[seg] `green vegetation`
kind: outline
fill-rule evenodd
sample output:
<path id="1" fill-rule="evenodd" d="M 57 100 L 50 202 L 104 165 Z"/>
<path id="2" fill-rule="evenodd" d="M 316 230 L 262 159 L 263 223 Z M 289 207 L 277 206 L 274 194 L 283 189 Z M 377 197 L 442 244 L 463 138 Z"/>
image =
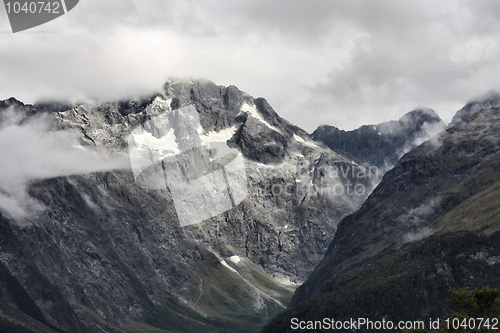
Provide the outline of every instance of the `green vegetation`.
<path id="1" fill-rule="evenodd" d="M 454 303 L 458 310 L 444 317 L 439 320 L 440 325 L 439 332 L 444 333 L 448 332 L 463 333 L 483 333 L 496 332 L 500 331 L 500 290 L 495 288 L 491 289 L 484 287 L 478 288 L 470 292 L 467 288 L 455 289 L 450 288 L 449 292 Z M 402 333 L 425 333 L 430 332 L 427 330 L 403 330 Z M 437 330 L 430 330 L 431 332 Z"/>
<path id="2" fill-rule="evenodd" d="M 172 298 L 165 306 L 160 307 L 145 316 L 143 323 L 136 323 L 130 326 L 133 332 L 240 332 L 244 333 L 258 332 L 269 319 L 281 312 L 284 308 L 279 306 L 276 302 L 262 295 L 257 294 L 254 287 L 257 287 L 286 306 L 289 302 L 292 294 L 292 290 L 285 288 L 265 274 L 261 267 L 244 258 L 237 264 L 232 265 L 238 269 L 239 274 L 231 271 L 220 264 L 206 267 L 200 266 L 200 270 L 206 270 L 200 288 L 201 292 L 197 294 L 190 300 L 191 304 L 196 303 L 197 312 L 193 308 Z M 255 309 L 256 297 L 261 299 L 261 309 Z M 243 283 L 242 277 L 249 281 Z"/>
<path id="3" fill-rule="evenodd" d="M 500 233 L 498 232 L 490 236 L 480 235 L 465 231 L 431 236 L 418 242 L 410 243 L 375 258 L 370 263 L 338 275 L 324 283 L 320 294 L 285 311 L 267 325 L 262 332 L 290 332 L 290 318 L 313 320 L 321 320 L 325 318 L 347 319 L 351 318 L 364 317 L 376 320 L 383 318 L 390 320 L 415 320 L 441 317 L 454 308 L 453 302 L 448 293 L 448 287 L 475 286 L 500 286 L 500 265 L 490 265 L 485 261 L 479 260 L 477 254 L 489 249 L 489 256 L 499 256 Z"/>
<path id="4" fill-rule="evenodd" d="M 482 164 L 474 173 L 452 188 L 439 194 L 442 201 L 449 210 L 446 214 L 437 219 L 431 226 L 436 232 L 440 233 L 459 230 L 471 230 L 487 234 L 491 234 L 500 230 L 500 225 L 497 220 L 500 215 L 500 154 Z"/>
<path id="5" fill-rule="evenodd" d="M 454 312 L 441 320 L 441 328 L 440 332 L 454 332 L 458 333 L 481 332 L 496 332 L 500 331 L 500 289 L 489 289 L 484 287 L 470 292 L 467 288 L 455 290 L 450 290 L 451 296 L 455 304 L 459 308 L 459 312 Z M 483 317 L 483 320 L 478 319 Z"/>

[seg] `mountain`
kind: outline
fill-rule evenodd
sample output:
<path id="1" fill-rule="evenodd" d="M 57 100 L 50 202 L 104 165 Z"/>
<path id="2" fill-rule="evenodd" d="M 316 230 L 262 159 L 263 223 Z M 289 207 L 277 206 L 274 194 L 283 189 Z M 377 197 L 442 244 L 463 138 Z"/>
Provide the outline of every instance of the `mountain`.
<path id="1" fill-rule="evenodd" d="M 341 130 L 333 126 L 327 125 L 319 126 L 310 136 L 315 140 L 323 143 L 334 150 L 340 150 L 348 153 L 366 164 L 377 167 L 385 172 L 394 166 L 403 155 L 421 143 L 439 133 L 445 129 L 445 124 L 433 109 L 417 109 L 407 113 L 397 121 L 390 121 L 374 125 L 365 125 L 357 129 L 350 131 Z"/>
<path id="2" fill-rule="evenodd" d="M 452 127 L 462 123 L 466 121 L 471 117 L 477 112 L 483 109 L 494 107 L 500 107 L 500 93 L 498 92 L 492 91 L 479 98 L 474 99 L 470 101 L 461 109 L 457 112 L 448 126 L 448 127 Z"/>
<path id="3" fill-rule="evenodd" d="M 385 174 L 382 181 L 358 211 L 342 220 L 325 257 L 304 284 L 297 289 L 292 300 L 292 307 L 270 322 L 263 332 L 289 332 L 291 317 L 306 320 L 320 320 L 324 318 L 344 319 L 362 317 L 374 320 L 412 320 L 436 318 L 450 311 L 453 305 L 448 294 L 448 287 L 500 287 L 500 158 L 500 108 L 489 108 L 477 112 L 465 122 L 449 129 L 419 146 L 401 158 L 395 167 Z"/>
<path id="4" fill-rule="evenodd" d="M 97 104 L 48 103 L 28 105 L 13 98 L 0 102 L 1 179 L 0 196 L 0 332 L 254 332 L 288 305 L 295 286 L 306 278 L 323 257 L 341 219 L 357 210 L 372 190 L 377 178 L 352 157 L 313 141 L 306 132 L 278 116 L 265 99 L 252 97 L 233 86 L 223 87 L 208 81 L 169 80 L 161 91 L 141 98 Z"/>

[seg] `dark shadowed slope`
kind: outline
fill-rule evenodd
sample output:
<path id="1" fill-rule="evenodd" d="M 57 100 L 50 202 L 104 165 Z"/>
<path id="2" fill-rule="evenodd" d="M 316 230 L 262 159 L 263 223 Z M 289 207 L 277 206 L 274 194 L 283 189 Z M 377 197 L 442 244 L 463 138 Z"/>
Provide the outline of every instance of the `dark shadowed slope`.
<path id="1" fill-rule="evenodd" d="M 499 287 L 500 280 L 500 108 L 490 108 L 476 113 L 467 122 L 449 129 L 437 137 L 424 143 L 403 157 L 393 169 L 389 171 L 358 212 L 343 219 L 325 257 L 309 278 L 294 294 L 292 307 L 273 320 L 264 332 L 287 331 L 292 316 L 309 320 L 327 317 L 344 318 L 367 316 L 374 319 L 388 318 L 392 320 L 405 319 L 415 320 L 444 314 L 453 305 L 447 293 L 448 287 L 481 286 Z"/>
<path id="2" fill-rule="evenodd" d="M 401 156 L 420 144 L 441 132 L 445 129 L 445 125 L 438 115 L 432 109 L 418 109 L 407 113 L 397 121 L 392 121 L 386 122 L 376 125 L 365 125 L 357 129 L 350 131 L 344 131 L 332 126 L 326 125 L 318 127 L 311 135 L 313 139 L 324 143 L 332 149 L 345 151 L 351 154 L 356 158 L 369 165 L 375 166 L 380 169 L 382 174 L 395 165 Z"/>
<path id="3" fill-rule="evenodd" d="M 173 80 L 166 83 L 163 90 L 148 97 L 97 105 L 49 103 L 33 106 L 11 99 L 0 103 L 0 133 L 2 139 L 3 163 L 1 190 L 0 276 L 1 324 L 20 331 L 41 332 L 55 330 L 70 332 L 254 332 L 288 304 L 296 284 L 304 280 L 323 257 L 341 219 L 358 208 L 372 189 L 372 178 L 362 173 L 363 167 L 351 158 L 314 142 L 305 131 L 280 118 L 263 97 L 256 99 L 232 86 L 224 88 L 206 80 L 190 81 Z M 248 194 L 241 203 L 219 215 L 196 224 L 181 228 L 171 192 L 167 188 L 145 189 L 136 184 L 128 159 L 128 138 L 133 129 L 143 127 L 149 119 L 188 105 L 194 105 L 202 127 L 195 130 L 208 141 L 216 141 L 239 150 L 243 158 Z M 128 161 L 117 170 L 100 167 L 101 160 L 93 161 L 92 156 L 103 153 Z M 329 190 L 338 185 L 358 184 L 366 190 L 357 194 L 341 193 Z M 199 163 L 199 156 L 185 154 L 179 164 Z M 325 170 L 345 170 L 330 179 Z M 7 163 L 9 159 L 20 160 L 15 166 Z M 161 160 L 154 167 L 165 167 Z M 201 209 L 193 202 L 192 210 Z"/>

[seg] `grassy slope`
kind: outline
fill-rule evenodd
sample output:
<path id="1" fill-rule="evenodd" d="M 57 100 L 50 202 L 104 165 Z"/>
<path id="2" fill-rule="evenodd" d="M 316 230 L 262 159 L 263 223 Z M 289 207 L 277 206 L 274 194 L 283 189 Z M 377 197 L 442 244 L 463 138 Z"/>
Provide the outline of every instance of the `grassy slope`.
<path id="1" fill-rule="evenodd" d="M 200 290 L 200 294 L 196 295 L 196 306 L 199 312 L 195 311 L 190 307 L 173 299 L 167 307 L 158 308 L 156 312 L 148 314 L 144 321 L 149 325 L 135 324 L 130 326 L 139 332 L 258 332 L 268 320 L 283 310 L 277 303 L 264 295 L 257 296 L 254 287 L 265 291 L 279 301 L 287 305 L 292 295 L 292 290 L 285 288 L 265 274 L 262 269 L 248 260 L 243 259 L 240 263 L 230 265 L 237 269 L 239 273 L 233 272 L 221 265 L 206 268 L 206 273 Z M 249 311 L 255 302 L 256 297 L 260 297 L 262 307 L 256 311 Z M 242 277 L 248 282 L 242 282 Z"/>
<path id="2" fill-rule="evenodd" d="M 461 202 L 445 214 L 435 220 L 431 227 L 437 233 L 442 233 L 459 230 L 469 230 L 483 233 L 489 235 L 500 230 L 500 154 L 482 164 L 473 174 L 457 185 L 449 190 L 442 192 L 440 195 L 443 200 L 452 202 L 456 201 Z"/>
<path id="3" fill-rule="evenodd" d="M 320 294 L 285 311 L 264 328 L 263 332 L 291 332 L 289 319 L 294 318 L 310 320 L 321 320 L 325 318 L 345 319 L 363 317 L 378 320 L 384 318 L 391 320 L 411 320 L 435 318 L 448 312 L 453 307 L 447 288 L 468 286 L 472 287 L 483 286 L 498 287 L 500 283 L 500 265 L 493 265 L 470 258 L 486 248 L 491 249 L 490 255 L 499 256 L 500 233 L 498 232 L 490 236 L 481 236 L 471 232 L 464 231 L 456 233 L 449 233 L 432 236 L 418 242 L 406 244 L 401 248 L 379 257 L 368 264 L 339 275 L 325 282 Z"/>
<path id="4" fill-rule="evenodd" d="M 89 311 L 89 315 L 98 323 L 99 327 L 111 333 L 156 333 L 179 332 L 258 332 L 265 323 L 284 309 L 269 298 L 262 296 L 262 307 L 260 311 L 252 312 L 248 310 L 254 304 L 256 295 L 254 287 L 259 287 L 287 306 L 293 291 L 284 287 L 265 274 L 262 269 L 249 261 L 243 259 L 239 264 L 233 264 L 250 283 L 243 282 L 240 275 L 219 264 L 212 267 L 204 268 L 206 272 L 202 288 L 203 292 L 198 297 L 197 311 L 172 297 L 164 301 L 164 305 L 148 312 L 144 317 L 142 322 L 132 323 L 121 327 L 104 320 L 98 315 Z M 0 307 L 0 332 L 19 333 L 53 333 L 60 332 L 54 330 L 37 320 L 12 306 L 2 303 Z"/>
<path id="5" fill-rule="evenodd" d="M 360 256 L 364 253 L 363 240 L 372 244 L 370 253 L 377 253 L 368 263 L 356 268 L 349 268 L 342 274 L 343 262 L 332 262 L 333 257 L 325 258 L 323 263 L 325 270 L 317 269 L 317 281 L 326 281 L 322 284 L 309 286 L 321 290 L 320 294 L 292 307 L 273 320 L 265 327 L 264 332 L 284 332 L 290 330 L 290 319 L 294 317 L 312 320 L 325 317 L 346 318 L 365 316 L 376 318 L 386 317 L 411 320 L 445 314 L 453 304 L 447 292 L 448 287 L 463 287 L 500 286 L 500 265 L 470 259 L 484 250 L 491 256 L 500 256 L 500 154 L 478 164 L 474 172 L 458 183 L 453 184 L 447 177 L 433 177 L 431 183 L 444 189 L 432 196 L 441 202 L 441 208 L 431 216 L 429 228 L 432 236 L 400 246 L 390 238 L 398 238 L 397 228 L 392 234 L 374 235 L 369 224 L 384 220 L 384 211 L 389 211 L 400 202 L 412 201 L 416 198 L 432 198 L 428 193 L 429 182 L 417 183 L 403 191 L 386 192 L 388 196 L 378 198 L 370 208 L 360 213 L 355 225 L 350 225 L 352 221 L 347 221 L 347 228 L 357 227 L 351 232 L 348 228 L 345 237 L 357 237 L 360 248 L 340 248 L 337 252 Z M 450 170 L 457 170 L 471 162 L 471 158 L 452 158 L 455 154 L 450 154 L 442 160 Z M 467 150 L 471 142 L 450 142 L 449 150 Z M 416 166 L 419 172 L 426 172 L 426 164 L 436 162 L 431 160 Z M 330 265 L 336 268 L 337 275 L 329 269 Z M 393 242 L 393 246 L 388 246 L 387 242 Z"/>

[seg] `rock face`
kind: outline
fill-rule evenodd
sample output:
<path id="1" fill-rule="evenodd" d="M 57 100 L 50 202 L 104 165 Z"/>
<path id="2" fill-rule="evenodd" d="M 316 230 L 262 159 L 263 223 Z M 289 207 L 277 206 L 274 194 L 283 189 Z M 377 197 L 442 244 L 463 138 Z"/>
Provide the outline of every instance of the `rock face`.
<path id="1" fill-rule="evenodd" d="M 131 132 L 155 117 L 189 105 L 196 107 L 201 127 L 198 133 L 206 140 L 217 140 L 241 152 L 246 170 L 248 193 L 242 202 L 224 213 L 199 223 L 181 227 L 171 191 L 167 188 L 150 189 L 139 187 L 129 166 L 121 170 L 86 173 L 77 172 L 32 180 L 27 187 L 30 202 L 36 202 L 37 209 L 24 202 L 18 203 L 28 214 L 20 219 L 9 209 L 0 212 L 0 288 L 2 299 L 0 323 L 11 330 L 45 332 L 61 331 L 74 332 L 143 332 L 156 328 L 178 331 L 255 331 L 288 303 L 293 289 L 290 285 L 304 280 L 323 257 L 341 219 L 358 208 L 372 190 L 377 177 L 351 157 L 314 142 L 303 130 L 280 118 L 263 98 L 255 99 L 233 86 L 225 87 L 201 81 L 168 81 L 162 91 L 146 98 L 95 105 L 78 105 L 70 107 L 57 103 L 31 106 L 12 99 L 0 102 L 0 120 L 14 109 L 23 114 L 16 126 L 22 127 L 34 117 L 43 113 L 50 123 L 49 131 L 76 131 L 80 150 L 126 157 Z M 8 189 L 2 188 L 2 194 L 11 195 Z"/>
<path id="2" fill-rule="evenodd" d="M 418 145 L 436 135 L 445 129 L 445 125 L 435 111 L 430 109 L 418 109 L 407 113 L 397 121 L 392 121 L 386 122 L 376 125 L 366 125 L 351 131 L 347 131 L 341 130 L 333 126 L 325 125 L 318 127 L 311 135 L 314 140 L 322 142 L 332 149 L 345 151 L 365 163 L 369 165 L 375 166 L 384 172 L 387 171 L 395 165 L 402 156 Z"/>
<path id="3" fill-rule="evenodd" d="M 443 315 L 451 309 L 452 303 L 447 292 L 449 287 L 495 287 L 499 286 L 500 222 L 498 218 L 500 202 L 500 108 L 489 108 L 476 113 L 466 122 L 452 128 L 419 146 L 403 157 L 394 168 L 385 175 L 382 181 L 357 212 L 343 219 L 325 257 L 305 283 L 297 289 L 292 300 L 294 306 L 273 321 L 264 331 L 286 331 L 292 317 L 314 320 L 326 315 L 338 319 L 360 316 L 372 316 L 374 320 L 381 318 L 414 320 Z"/>
<path id="4" fill-rule="evenodd" d="M 452 127 L 462 123 L 466 121 L 476 113 L 483 109 L 494 107 L 500 107 L 500 93 L 492 91 L 482 98 L 476 99 L 469 102 L 461 109 L 457 112 L 448 126 L 448 127 Z"/>

